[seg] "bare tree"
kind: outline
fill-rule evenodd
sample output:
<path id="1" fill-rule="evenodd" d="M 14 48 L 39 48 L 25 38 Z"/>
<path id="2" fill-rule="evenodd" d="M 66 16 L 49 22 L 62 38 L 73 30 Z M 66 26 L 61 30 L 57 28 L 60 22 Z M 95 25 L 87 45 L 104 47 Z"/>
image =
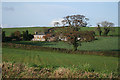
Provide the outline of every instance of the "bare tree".
<path id="1" fill-rule="evenodd" d="M 97 23 L 102 26 L 100 27 L 113 27 L 114 25 L 114 23 L 106 21 L 104 21 L 100 23 Z"/>
<path id="2" fill-rule="evenodd" d="M 110 28 L 114 26 L 114 23 L 106 21 L 104 21 L 97 24 L 100 25 L 102 27 L 104 27 L 104 33 L 103 33 L 106 37 L 110 31 L 114 31 L 114 28 Z"/>
<path id="3" fill-rule="evenodd" d="M 83 33 L 84 34 L 80 34 L 79 29 L 79 27 L 83 27 L 87 26 L 87 21 L 90 20 L 83 15 L 70 15 L 72 16 L 67 16 L 62 19 L 65 19 L 61 21 L 64 27 L 66 25 L 70 27 L 68 28 L 66 28 L 68 29 L 59 33 L 62 33 L 63 32 L 66 37 L 68 38 L 68 42 L 73 45 L 73 50 L 76 51 L 78 46 L 81 45 L 80 40 L 77 39 L 81 37 L 81 35 L 85 34 Z"/>
<path id="4" fill-rule="evenodd" d="M 54 27 L 58 27 L 60 24 L 59 22 L 54 22 Z"/>
<path id="5" fill-rule="evenodd" d="M 80 27 L 84 27 L 87 26 L 87 21 L 90 20 L 83 15 L 70 15 L 72 16 L 68 16 L 64 17 L 64 20 L 62 20 L 62 24 L 64 25 L 68 25 L 68 26 L 76 28 Z"/>
<path id="6" fill-rule="evenodd" d="M 97 30 L 99 32 L 99 36 L 101 36 L 102 31 L 100 25 L 98 24 L 96 29 L 94 30 Z"/>
<path id="7" fill-rule="evenodd" d="M 63 24 L 63 28 L 66 24 L 66 20 L 62 20 L 61 23 Z"/>

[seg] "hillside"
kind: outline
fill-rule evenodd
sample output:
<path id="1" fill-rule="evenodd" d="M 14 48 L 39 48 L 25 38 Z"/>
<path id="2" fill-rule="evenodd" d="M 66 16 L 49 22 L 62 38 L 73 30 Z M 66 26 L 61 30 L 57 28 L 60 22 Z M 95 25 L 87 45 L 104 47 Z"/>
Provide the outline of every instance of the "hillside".
<path id="1" fill-rule="evenodd" d="M 3 31 L 6 31 L 6 36 L 10 36 L 11 34 L 12 33 L 16 31 L 20 31 L 22 34 L 22 31 L 24 31 L 28 30 L 30 32 L 28 33 L 34 34 L 35 31 L 44 31 L 44 29 L 49 29 L 53 27 L 23 27 L 25 28 L 21 27 L 23 28 L 3 28 Z M 80 30 L 89 30 L 87 31 L 94 30 L 96 34 L 97 36 L 98 34 L 97 30 L 96 32 L 96 27 L 81 27 Z M 120 27 L 114 27 L 115 31 L 114 32 L 110 31 L 108 35 L 111 35 L 115 36 L 120 35 L 118 32 L 118 29 L 120 29 Z M 104 32 L 103 28 L 102 29 Z"/>

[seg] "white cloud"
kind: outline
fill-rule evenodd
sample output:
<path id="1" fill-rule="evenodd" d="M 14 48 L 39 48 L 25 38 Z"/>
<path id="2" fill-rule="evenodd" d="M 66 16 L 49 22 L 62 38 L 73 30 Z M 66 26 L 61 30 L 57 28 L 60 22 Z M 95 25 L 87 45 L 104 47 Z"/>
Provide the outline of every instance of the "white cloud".
<path id="1" fill-rule="evenodd" d="M 59 18 L 57 19 L 53 19 L 50 24 L 52 26 L 54 26 L 54 22 L 59 22 L 60 24 L 61 25 L 62 25 L 61 20 L 62 22 L 63 18 Z"/>

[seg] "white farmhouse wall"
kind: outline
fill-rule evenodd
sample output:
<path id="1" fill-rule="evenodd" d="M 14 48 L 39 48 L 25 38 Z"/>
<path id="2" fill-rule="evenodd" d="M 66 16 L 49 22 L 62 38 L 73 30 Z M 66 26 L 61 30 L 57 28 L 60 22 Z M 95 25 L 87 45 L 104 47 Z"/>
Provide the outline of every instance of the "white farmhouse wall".
<path id="1" fill-rule="evenodd" d="M 45 41 L 45 40 L 44 36 L 46 35 L 34 35 L 34 39 L 33 37 L 32 41 Z"/>

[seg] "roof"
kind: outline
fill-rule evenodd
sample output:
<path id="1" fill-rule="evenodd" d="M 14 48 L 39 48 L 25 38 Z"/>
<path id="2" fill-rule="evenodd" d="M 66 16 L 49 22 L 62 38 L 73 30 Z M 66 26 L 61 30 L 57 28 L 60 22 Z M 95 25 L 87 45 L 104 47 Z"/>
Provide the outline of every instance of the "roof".
<path id="1" fill-rule="evenodd" d="M 40 32 L 36 34 L 34 35 L 45 35 L 45 33 Z"/>

